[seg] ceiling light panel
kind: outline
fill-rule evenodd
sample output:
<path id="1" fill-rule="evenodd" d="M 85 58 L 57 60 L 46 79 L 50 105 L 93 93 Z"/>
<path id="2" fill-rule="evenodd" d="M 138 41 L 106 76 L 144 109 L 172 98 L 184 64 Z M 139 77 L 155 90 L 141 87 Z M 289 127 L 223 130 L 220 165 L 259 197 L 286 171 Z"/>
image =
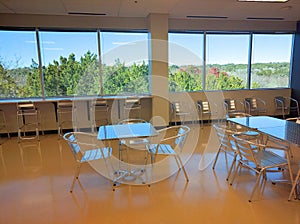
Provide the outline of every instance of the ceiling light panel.
<path id="1" fill-rule="evenodd" d="M 290 1 L 288 0 L 237 0 L 240 2 L 267 2 L 280 3 L 284 3 Z"/>

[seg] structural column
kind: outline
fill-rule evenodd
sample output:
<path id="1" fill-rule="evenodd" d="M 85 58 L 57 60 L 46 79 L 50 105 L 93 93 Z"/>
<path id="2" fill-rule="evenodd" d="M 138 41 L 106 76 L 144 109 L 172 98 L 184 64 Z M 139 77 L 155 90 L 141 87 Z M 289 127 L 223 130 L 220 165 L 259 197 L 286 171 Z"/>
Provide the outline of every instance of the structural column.
<path id="1" fill-rule="evenodd" d="M 292 97 L 298 100 L 299 103 L 300 99 L 300 21 L 298 21 L 297 24 L 297 28 L 294 41 L 293 51 L 293 55 L 291 73 L 291 83 L 292 93 Z"/>
<path id="2" fill-rule="evenodd" d="M 155 126 L 167 126 L 169 123 L 169 99 L 168 76 L 168 14 L 151 14 L 148 16 L 150 35 L 149 39 L 150 53 L 149 57 L 150 59 L 150 74 L 152 74 L 151 79 L 151 85 L 150 89 L 152 93 L 152 121 Z"/>

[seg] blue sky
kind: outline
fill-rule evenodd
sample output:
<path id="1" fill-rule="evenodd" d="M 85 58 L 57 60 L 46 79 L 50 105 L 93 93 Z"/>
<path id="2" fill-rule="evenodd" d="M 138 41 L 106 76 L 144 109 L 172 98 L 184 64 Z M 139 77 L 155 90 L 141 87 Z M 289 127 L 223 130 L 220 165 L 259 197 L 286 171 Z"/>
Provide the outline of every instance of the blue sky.
<path id="1" fill-rule="evenodd" d="M 59 56 L 67 56 L 73 52 L 78 60 L 85 53 L 89 50 L 97 55 L 97 32 L 45 32 L 39 31 L 40 36 L 42 59 L 44 65 L 51 63 L 54 59 L 59 60 Z M 113 64 L 117 58 L 129 64 L 134 62 L 138 63 L 148 59 L 148 33 L 140 33 L 103 32 L 101 35 L 101 49 L 103 53 L 103 62 L 107 64 Z M 38 62 L 36 44 L 35 31 L 24 31 L 20 32 L 8 31 L 0 31 L 0 59 L 7 67 L 28 66 L 31 64 L 31 58 Z M 249 35 L 237 35 L 233 38 L 229 35 L 207 35 L 207 64 L 214 63 L 224 64 L 229 63 L 247 63 L 248 57 L 248 47 Z M 188 64 L 202 64 L 203 57 L 202 53 L 203 47 L 203 35 L 195 34 L 169 34 L 170 64 L 175 64 L 179 65 Z M 288 62 L 290 55 L 290 48 L 292 41 L 292 35 L 255 35 L 253 49 L 253 62 Z"/>

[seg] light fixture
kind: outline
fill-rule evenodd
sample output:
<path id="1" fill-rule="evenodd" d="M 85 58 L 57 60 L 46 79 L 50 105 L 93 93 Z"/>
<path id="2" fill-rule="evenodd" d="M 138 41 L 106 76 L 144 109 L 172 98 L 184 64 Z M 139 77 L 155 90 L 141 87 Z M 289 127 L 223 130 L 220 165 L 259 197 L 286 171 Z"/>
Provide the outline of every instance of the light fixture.
<path id="1" fill-rule="evenodd" d="M 86 12 L 68 12 L 69 15 L 80 15 L 95 16 L 104 16 L 107 14 L 105 13 L 100 13 Z"/>
<path id="2" fill-rule="evenodd" d="M 265 2 L 280 3 L 285 3 L 289 1 L 290 0 L 237 0 L 240 2 Z"/>
<path id="3" fill-rule="evenodd" d="M 189 18 L 193 18 L 206 19 L 226 19 L 229 17 L 223 16 L 213 16 L 199 15 L 189 15 L 185 17 Z"/>

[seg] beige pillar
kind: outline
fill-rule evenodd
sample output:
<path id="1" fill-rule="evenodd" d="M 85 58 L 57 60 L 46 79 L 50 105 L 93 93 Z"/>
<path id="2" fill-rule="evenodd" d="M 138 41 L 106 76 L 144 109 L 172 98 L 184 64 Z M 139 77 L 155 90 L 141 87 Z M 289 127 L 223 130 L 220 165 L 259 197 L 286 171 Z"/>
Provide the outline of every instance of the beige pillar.
<path id="1" fill-rule="evenodd" d="M 149 20 L 149 25 L 150 35 L 149 39 L 150 55 L 150 71 L 152 75 L 151 78 L 151 89 L 153 97 L 152 102 L 152 121 L 155 126 L 167 126 L 169 123 L 169 100 L 168 77 L 168 14 L 150 14 L 148 18 Z"/>

